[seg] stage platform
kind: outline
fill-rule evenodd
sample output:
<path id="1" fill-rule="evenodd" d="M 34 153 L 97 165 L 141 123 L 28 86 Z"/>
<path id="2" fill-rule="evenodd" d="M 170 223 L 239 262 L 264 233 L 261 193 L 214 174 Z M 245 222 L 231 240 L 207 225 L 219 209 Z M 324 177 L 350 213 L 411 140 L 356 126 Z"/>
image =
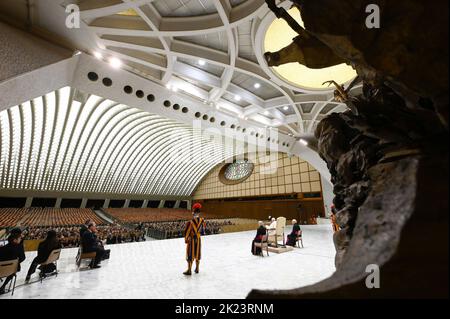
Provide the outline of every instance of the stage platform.
<path id="1" fill-rule="evenodd" d="M 78 270 L 75 264 L 77 248 L 63 249 L 58 266 L 60 271 L 58 276 L 45 279 L 42 284 L 38 280 L 38 271 L 33 275 L 31 284 L 24 284 L 26 273 L 37 252 L 28 252 L 21 271 L 18 275 L 16 289 L 14 295 L 8 294 L 0 296 L 1 299 L 18 298 L 61 298 L 68 299 L 89 298 L 178 298 L 182 299 L 213 298 L 245 298 L 252 288 L 265 289 L 289 289 L 312 284 L 329 277 L 335 270 L 334 263 L 335 250 L 333 245 L 331 225 L 302 225 L 304 248 L 295 248 L 291 251 L 280 254 L 271 253 L 269 257 L 252 256 L 251 251 L 251 242 L 257 231 L 251 231 L 205 236 L 202 243 L 203 248 L 200 273 L 185 277 L 182 273 L 186 268 L 184 239 L 183 238 L 112 245 L 106 245 L 111 251 L 111 259 L 103 262 L 100 269 L 88 270 Z M 290 231 L 291 225 L 286 230 Z"/>
<path id="2" fill-rule="evenodd" d="M 294 248 L 290 246 L 284 246 L 284 247 L 279 244 L 279 246 L 277 247 L 269 246 L 268 248 L 269 254 L 270 252 L 278 254 L 282 253 L 286 253 L 291 251 L 295 249 Z"/>

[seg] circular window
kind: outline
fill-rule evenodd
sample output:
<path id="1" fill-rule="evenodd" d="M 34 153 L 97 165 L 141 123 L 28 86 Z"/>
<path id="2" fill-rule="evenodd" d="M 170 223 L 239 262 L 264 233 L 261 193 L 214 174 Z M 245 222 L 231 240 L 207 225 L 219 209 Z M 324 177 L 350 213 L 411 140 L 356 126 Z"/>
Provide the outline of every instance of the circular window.
<path id="1" fill-rule="evenodd" d="M 88 75 L 89 80 L 93 81 L 97 81 L 98 80 L 98 76 L 97 73 L 93 72 L 89 72 Z"/>
<path id="2" fill-rule="evenodd" d="M 144 96 L 144 92 L 141 90 L 137 90 L 136 92 L 136 96 L 139 98 L 143 98 Z"/>
<path id="3" fill-rule="evenodd" d="M 128 86 L 125 86 L 123 90 L 124 90 L 125 93 L 130 94 L 134 91 L 133 90 L 131 86 L 127 85 Z"/>
<path id="4" fill-rule="evenodd" d="M 105 86 L 109 86 L 108 87 L 112 85 L 112 80 L 109 78 L 105 77 L 106 78 L 103 78 L 102 82 Z"/>
<path id="5" fill-rule="evenodd" d="M 224 184 L 237 184 L 242 182 L 246 180 L 252 173 L 255 165 L 246 159 L 242 160 L 237 160 L 234 162 L 223 166 L 219 173 L 219 180 Z"/>

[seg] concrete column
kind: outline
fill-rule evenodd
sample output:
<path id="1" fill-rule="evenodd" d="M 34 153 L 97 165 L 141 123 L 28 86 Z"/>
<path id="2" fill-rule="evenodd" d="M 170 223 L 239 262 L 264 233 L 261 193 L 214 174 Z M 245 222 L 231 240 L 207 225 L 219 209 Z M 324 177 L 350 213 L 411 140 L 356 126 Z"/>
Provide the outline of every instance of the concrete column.
<path id="1" fill-rule="evenodd" d="M 174 205 L 174 208 L 179 208 L 181 201 L 179 200 L 177 200 Z"/>
<path id="2" fill-rule="evenodd" d="M 125 203 L 123 207 L 124 208 L 128 208 L 130 203 L 130 201 L 131 200 L 127 199 L 126 198 Z"/>
<path id="3" fill-rule="evenodd" d="M 159 204 L 158 208 L 164 208 L 165 200 L 161 200 Z"/>
<path id="4" fill-rule="evenodd" d="M 80 208 L 86 208 L 87 200 L 87 198 L 83 198 L 81 203 Z"/>
<path id="5" fill-rule="evenodd" d="M 32 202 L 33 198 L 34 197 L 27 197 L 26 200 L 25 204 L 25 208 L 27 208 L 31 207 Z"/>
<path id="6" fill-rule="evenodd" d="M 55 208 L 60 208 L 61 206 L 61 204 L 62 198 L 58 198 L 56 199 Z"/>
<path id="7" fill-rule="evenodd" d="M 110 199 L 105 199 L 103 206 L 103 208 L 108 208 L 109 207 Z"/>
<path id="8" fill-rule="evenodd" d="M 144 200 L 142 205 L 141 208 L 146 208 L 148 204 L 148 200 Z"/>
<path id="9" fill-rule="evenodd" d="M 187 200 L 187 209 L 190 210 L 192 209 L 192 201 L 191 200 Z"/>

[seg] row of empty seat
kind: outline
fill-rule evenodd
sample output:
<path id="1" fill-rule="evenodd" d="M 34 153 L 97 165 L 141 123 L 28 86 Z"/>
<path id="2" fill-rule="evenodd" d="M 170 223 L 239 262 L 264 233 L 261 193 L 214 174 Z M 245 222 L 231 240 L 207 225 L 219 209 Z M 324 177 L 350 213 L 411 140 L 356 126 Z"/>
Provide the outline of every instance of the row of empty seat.
<path id="1" fill-rule="evenodd" d="M 92 209 L 70 208 L 37 208 L 33 207 L 31 208 L 8 208 L 0 210 L 0 227 L 29 226 L 53 226 L 76 225 L 84 224 L 87 219 L 90 219 L 94 221 L 98 224 L 102 224 L 105 222 L 99 217 L 98 217 Z"/>
<path id="2" fill-rule="evenodd" d="M 0 228 L 3 227 L 12 227 L 16 226 L 23 217 L 28 213 L 28 209 L 26 208 L 0 208 Z"/>
<path id="3" fill-rule="evenodd" d="M 150 222 L 167 221 L 188 220 L 192 218 L 192 214 L 189 210 L 185 209 L 156 208 L 155 208 L 107 208 L 103 211 L 122 222 L 127 223 Z M 218 216 L 210 214 L 203 214 L 202 212 L 202 217 L 207 218 L 218 218 Z"/>

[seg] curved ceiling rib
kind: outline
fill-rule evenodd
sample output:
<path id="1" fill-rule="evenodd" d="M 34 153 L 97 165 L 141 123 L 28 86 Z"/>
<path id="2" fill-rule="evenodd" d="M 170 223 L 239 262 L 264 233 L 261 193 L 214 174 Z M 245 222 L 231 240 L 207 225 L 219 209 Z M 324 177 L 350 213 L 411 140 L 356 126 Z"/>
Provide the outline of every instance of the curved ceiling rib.
<path id="1" fill-rule="evenodd" d="M 296 87 L 280 78 L 275 77 L 263 58 L 263 38 L 268 26 L 273 20 L 274 16 L 263 0 L 245 0 L 234 5 L 228 0 L 206 0 L 198 6 L 196 1 L 181 2 L 177 0 L 153 1 L 138 1 L 124 0 L 80 6 L 84 32 L 96 38 L 98 47 L 88 48 L 93 51 L 100 51 L 104 57 L 116 56 L 124 61 L 126 68 L 156 82 L 164 84 L 170 88 L 175 87 L 179 94 L 190 95 L 222 112 L 271 127 L 277 127 L 286 134 L 298 137 L 311 134 L 320 117 L 305 112 L 295 103 L 300 99 L 309 103 L 317 103 L 315 99 L 309 100 L 307 96 L 320 95 L 327 101 L 333 98 L 332 88 L 315 92 Z M 343 104 L 335 102 L 332 111 L 341 111 Z M 286 8 L 291 7 L 291 1 L 280 1 L 280 5 Z M 220 73 L 215 72 L 218 67 L 223 69 Z M 315 109 L 321 108 L 322 104 L 318 104 Z M 128 9 L 132 14 L 124 14 Z"/>
<path id="2" fill-rule="evenodd" d="M 223 144 L 197 134 L 193 128 L 184 124 L 94 95 L 85 95 L 69 87 L 65 87 L 55 91 L 0 112 L 0 187 L 4 189 L 34 191 L 108 193 L 129 195 L 176 196 L 190 196 L 203 175 L 219 163 L 233 155 L 233 149 Z"/>

